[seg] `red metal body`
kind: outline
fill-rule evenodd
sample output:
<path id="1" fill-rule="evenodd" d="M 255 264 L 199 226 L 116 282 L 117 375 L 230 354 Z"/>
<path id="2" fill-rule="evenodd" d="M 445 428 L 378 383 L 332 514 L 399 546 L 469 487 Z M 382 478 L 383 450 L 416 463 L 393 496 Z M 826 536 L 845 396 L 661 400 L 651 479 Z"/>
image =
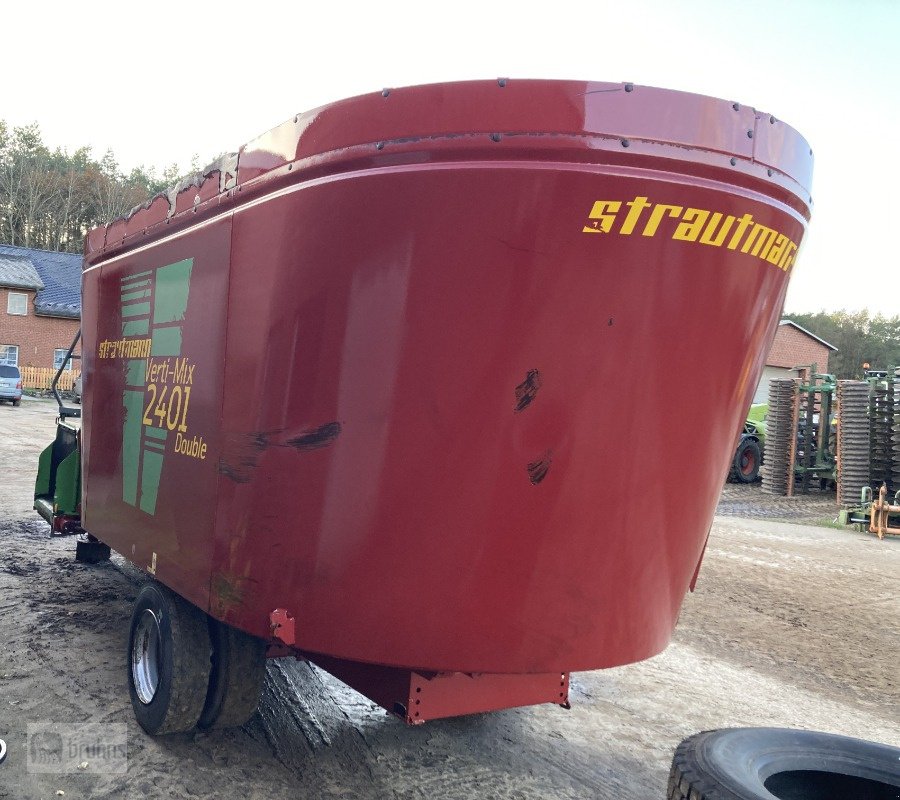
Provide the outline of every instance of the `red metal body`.
<path id="1" fill-rule="evenodd" d="M 423 86 L 354 98 L 298 116 L 247 145 L 222 169 L 88 236 L 83 296 L 84 390 L 84 527 L 215 617 L 256 635 L 271 637 L 275 609 L 291 620 L 291 647 L 330 660 L 360 662 L 430 675 L 452 673 L 547 674 L 546 700 L 557 698 L 561 674 L 634 662 L 664 649 L 700 559 L 724 476 L 780 315 L 791 268 L 809 218 L 811 151 L 801 136 L 779 121 L 728 101 L 622 84 L 509 80 Z M 675 376 L 685 376 L 685 390 L 670 390 Z"/>

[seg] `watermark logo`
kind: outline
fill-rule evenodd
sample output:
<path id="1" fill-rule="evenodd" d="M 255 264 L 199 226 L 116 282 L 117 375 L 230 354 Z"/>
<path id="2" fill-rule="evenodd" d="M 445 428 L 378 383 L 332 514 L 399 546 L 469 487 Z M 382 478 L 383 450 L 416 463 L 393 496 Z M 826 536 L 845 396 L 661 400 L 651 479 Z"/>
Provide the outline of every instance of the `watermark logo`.
<path id="1" fill-rule="evenodd" d="M 80 724 L 46 723 L 28 723 L 27 728 L 27 751 L 26 770 L 33 773 L 63 773 L 81 771 L 100 773 L 125 773 L 127 769 L 127 724 L 84 723 Z"/>

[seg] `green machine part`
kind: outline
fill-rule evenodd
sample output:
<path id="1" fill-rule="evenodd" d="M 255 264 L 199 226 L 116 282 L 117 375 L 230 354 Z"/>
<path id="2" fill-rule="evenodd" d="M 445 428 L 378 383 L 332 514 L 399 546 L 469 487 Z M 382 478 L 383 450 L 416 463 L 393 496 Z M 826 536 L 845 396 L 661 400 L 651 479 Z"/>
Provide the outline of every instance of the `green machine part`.
<path id="1" fill-rule="evenodd" d="M 41 453 L 39 457 L 38 471 L 35 484 L 34 495 L 35 499 L 48 496 L 50 494 L 52 473 L 52 460 L 54 444 L 50 444 Z"/>
<path id="2" fill-rule="evenodd" d="M 747 415 L 747 420 L 755 422 L 765 422 L 768 412 L 768 403 L 759 403 L 751 405 Z"/>
<path id="3" fill-rule="evenodd" d="M 63 460 L 57 468 L 55 493 L 54 499 L 57 512 L 62 514 L 73 515 L 77 513 L 80 503 L 81 478 L 80 457 L 80 448 L 77 448 Z"/>
<path id="4" fill-rule="evenodd" d="M 55 441 L 40 453 L 34 493 L 35 508 L 49 523 L 58 514 L 73 516 L 78 514 L 80 504 L 81 478 L 80 450 L 79 433 L 77 429 L 59 422 Z"/>

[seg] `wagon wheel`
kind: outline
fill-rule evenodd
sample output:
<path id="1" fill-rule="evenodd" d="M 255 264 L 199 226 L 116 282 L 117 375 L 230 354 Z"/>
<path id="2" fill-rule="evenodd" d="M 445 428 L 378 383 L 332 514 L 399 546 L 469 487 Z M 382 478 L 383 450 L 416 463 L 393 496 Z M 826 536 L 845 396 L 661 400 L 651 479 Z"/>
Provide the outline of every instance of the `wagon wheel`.
<path id="1" fill-rule="evenodd" d="M 147 733 L 154 735 L 184 732 L 196 726 L 204 707 L 211 667 L 211 648 L 206 614 L 159 584 L 151 583 L 142 588 L 134 604 L 130 628 L 128 674 L 130 697 L 137 721 Z"/>
<path id="2" fill-rule="evenodd" d="M 734 479 L 741 483 L 752 483 L 758 479 L 761 460 L 761 455 L 758 443 L 752 439 L 744 439 L 739 445 L 735 454 L 731 471 Z"/>
<path id="3" fill-rule="evenodd" d="M 209 631 L 212 644 L 212 667 L 206 701 L 197 726 L 202 729 L 236 727 L 245 724 L 256 711 L 265 677 L 266 663 L 266 644 L 263 640 L 249 635 L 209 617 Z"/>

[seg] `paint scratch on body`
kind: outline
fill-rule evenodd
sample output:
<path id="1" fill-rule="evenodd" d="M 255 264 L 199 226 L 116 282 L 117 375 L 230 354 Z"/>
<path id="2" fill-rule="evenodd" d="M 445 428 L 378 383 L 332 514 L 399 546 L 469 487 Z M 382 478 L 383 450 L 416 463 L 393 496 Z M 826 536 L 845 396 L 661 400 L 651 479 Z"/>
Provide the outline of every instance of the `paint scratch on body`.
<path id="1" fill-rule="evenodd" d="M 233 481 L 242 484 L 250 482 L 264 452 L 273 447 L 290 448 L 302 452 L 314 451 L 331 445 L 341 433 L 342 427 L 340 422 L 331 422 L 315 428 L 302 430 L 299 434 L 285 438 L 288 434 L 283 430 L 267 431 L 257 431 L 227 436 L 218 465 L 218 472 Z"/>
<path id="2" fill-rule="evenodd" d="M 530 481 L 534 486 L 543 481 L 548 473 L 552 462 L 552 451 L 547 450 L 536 460 L 527 465 L 527 469 Z"/>
<path id="3" fill-rule="evenodd" d="M 540 373 L 537 369 L 532 369 L 527 372 L 525 380 L 516 387 L 515 391 L 516 405 L 514 409 L 516 413 L 523 411 L 531 404 L 542 384 Z"/>
<path id="4" fill-rule="evenodd" d="M 308 451 L 320 449 L 328 446 L 334 442 L 341 433 L 342 427 L 340 423 L 335 421 L 323 425 L 317 428 L 303 432 L 287 441 L 286 445 L 301 451 Z"/>
<path id="5" fill-rule="evenodd" d="M 257 468 L 261 454 L 270 446 L 272 439 L 279 431 L 268 432 L 258 431 L 244 434 L 233 434 L 226 436 L 223 450 L 218 463 L 218 472 L 237 483 L 248 483 L 252 478 L 253 471 Z"/>

